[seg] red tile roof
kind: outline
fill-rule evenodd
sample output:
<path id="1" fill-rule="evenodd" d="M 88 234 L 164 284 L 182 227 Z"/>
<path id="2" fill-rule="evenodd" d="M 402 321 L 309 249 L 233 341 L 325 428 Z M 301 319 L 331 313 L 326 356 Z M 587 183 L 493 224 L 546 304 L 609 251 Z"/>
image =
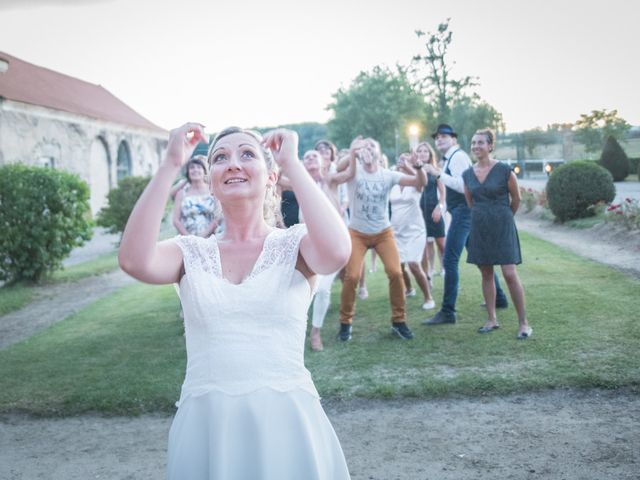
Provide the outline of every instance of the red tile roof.
<path id="1" fill-rule="evenodd" d="M 8 62 L 8 68 L 4 73 L 0 73 L 0 97 L 19 102 L 46 107 L 131 126 L 139 127 L 160 132 L 166 132 L 162 128 L 154 124 L 139 114 L 100 85 L 95 85 L 70 76 L 28 63 L 5 53 L 0 51 L 0 61 Z"/>

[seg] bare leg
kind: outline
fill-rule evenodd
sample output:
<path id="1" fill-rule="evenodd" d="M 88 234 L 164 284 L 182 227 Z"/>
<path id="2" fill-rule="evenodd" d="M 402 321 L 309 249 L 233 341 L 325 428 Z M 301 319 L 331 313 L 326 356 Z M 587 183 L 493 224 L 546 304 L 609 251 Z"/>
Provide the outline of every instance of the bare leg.
<path id="1" fill-rule="evenodd" d="M 421 264 L 422 268 L 424 272 L 430 272 L 431 270 L 430 255 L 430 244 L 432 243 L 427 240 L 423 253 Z"/>
<path id="2" fill-rule="evenodd" d="M 410 269 L 424 296 L 424 303 L 433 300 L 430 289 L 426 275 L 419 262 L 409 262 L 408 264 Z"/>
<path id="3" fill-rule="evenodd" d="M 412 290 L 412 286 L 410 277 L 406 269 L 406 263 L 402 263 L 401 266 L 403 277 L 404 280 L 406 293 L 408 293 Z"/>
<path id="4" fill-rule="evenodd" d="M 485 327 L 492 327 L 497 325 L 496 312 L 495 305 L 496 291 L 494 279 L 494 270 L 493 265 L 481 265 L 479 267 L 482 277 L 482 287 L 483 295 L 485 300 L 488 317 Z"/>
<path id="5" fill-rule="evenodd" d="M 371 250 L 371 267 L 369 271 L 372 273 L 376 272 L 377 270 L 377 254 L 375 250 Z"/>
<path id="6" fill-rule="evenodd" d="M 364 299 L 368 298 L 368 292 L 366 284 L 366 279 L 365 274 L 366 270 L 365 265 L 366 263 L 364 259 L 363 260 L 362 266 L 358 287 L 358 295 L 360 299 Z M 366 257 L 366 252 L 365 254 L 365 259 Z"/>
<path id="7" fill-rule="evenodd" d="M 433 276 L 435 269 L 435 257 L 434 240 L 427 240 L 428 262 L 428 268 L 424 270 L 429 277 Z"/>
<path id="8" fill-rule="evenodd" d="M 524 289 L 517 273 L 515 265 L 511 264 L 512 265 L 503 265 L 502 270 L 503 276 L 507 284 L 511 298 L 518 316 L 519 326 L 519 333 L 526 331 L 529 327 L 525 309 L 525 302 Z"/>

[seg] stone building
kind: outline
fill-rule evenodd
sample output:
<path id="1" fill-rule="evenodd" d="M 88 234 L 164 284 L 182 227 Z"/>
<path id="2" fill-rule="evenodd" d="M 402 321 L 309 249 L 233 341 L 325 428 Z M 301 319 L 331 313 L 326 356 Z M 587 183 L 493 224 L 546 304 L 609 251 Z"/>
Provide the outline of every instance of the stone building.
<path id="1" fill-rule="evenodd" d="M 167 143 L 168 132 L 150 122 L 102 87 L 26 62 L 0 51 L 0 165 L 20 162 L 26 164 L 63 169 L 77 174 L 88 183 L 91 191 L 91 209 L 94 214 L 106 203 L 106 194 L 126 175 L 144 176 L 152 173 L 157 169 Z"/>

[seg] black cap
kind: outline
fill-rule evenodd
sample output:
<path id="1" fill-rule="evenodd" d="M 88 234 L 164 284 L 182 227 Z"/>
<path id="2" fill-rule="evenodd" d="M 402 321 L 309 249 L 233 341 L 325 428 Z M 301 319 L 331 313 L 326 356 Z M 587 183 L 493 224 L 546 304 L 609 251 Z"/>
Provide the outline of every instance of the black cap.
<path id="1" fill-rule="evenodd" d="M 436 131 L 432 135 L 433 140 L 439 134 L 443 134 L 453 136 L 451 137 L 457 138 L 457 134 L 450 125 L 446 124 L 439 124 Z"/>

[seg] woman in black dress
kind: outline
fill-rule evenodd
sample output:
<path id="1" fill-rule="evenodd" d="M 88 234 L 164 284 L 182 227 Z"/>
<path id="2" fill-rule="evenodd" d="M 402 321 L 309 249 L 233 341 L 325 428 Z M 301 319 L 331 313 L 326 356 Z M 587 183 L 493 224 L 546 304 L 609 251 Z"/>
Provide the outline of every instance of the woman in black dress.
<path id="1" fill-rule="evenodd" d="M 428 276 L 430 281 L 435 265 L 435 261 L 434 242 L 437 246 L 441 265 L 445 246 L 445 219 L 444 219 L 446 200 L 446 191 L 443 183 L 433 175 L 428 174 L 428 182 L 424 189 L 420 200 L 420 204 L 427 231 L 427 242 L 423 258 L 422 265 L 424 270 Z M 434 150 L 426 141 L 417 146 L 416 152 L 419 161 L 424 164 L 430 163 L 437 167 L 437 162 Z"/>
<path id="2" fill-rule="evenodd" d="M 532 335 L 532 329 L 528 323 L 525 310 L 524 290 L 516 270 L 516 265 L 521 263 L 520 245 L 514 217 L 520 203 L 520 197 L 517 179 L 507 165 L 492 158 L 491 154 L 495 145 L 495 133 L 489 129 L 477 130 L 472 139 L 471 150 L 477 161 L 474 166 L 464 172 L 465 198 L 471 210 L 471 228 L 467 246 L 468 254 L 467 263 L 476 264 L 481 271 L 483 293 L 487 308 L 488 320 L 478 331 L 482 333 L 488 333 L 500 327 L 496 319 L 495 302 L 494 265 L 500 265 L 518 315 L 519 324 L 518 339 L 526 339 Z"/>

